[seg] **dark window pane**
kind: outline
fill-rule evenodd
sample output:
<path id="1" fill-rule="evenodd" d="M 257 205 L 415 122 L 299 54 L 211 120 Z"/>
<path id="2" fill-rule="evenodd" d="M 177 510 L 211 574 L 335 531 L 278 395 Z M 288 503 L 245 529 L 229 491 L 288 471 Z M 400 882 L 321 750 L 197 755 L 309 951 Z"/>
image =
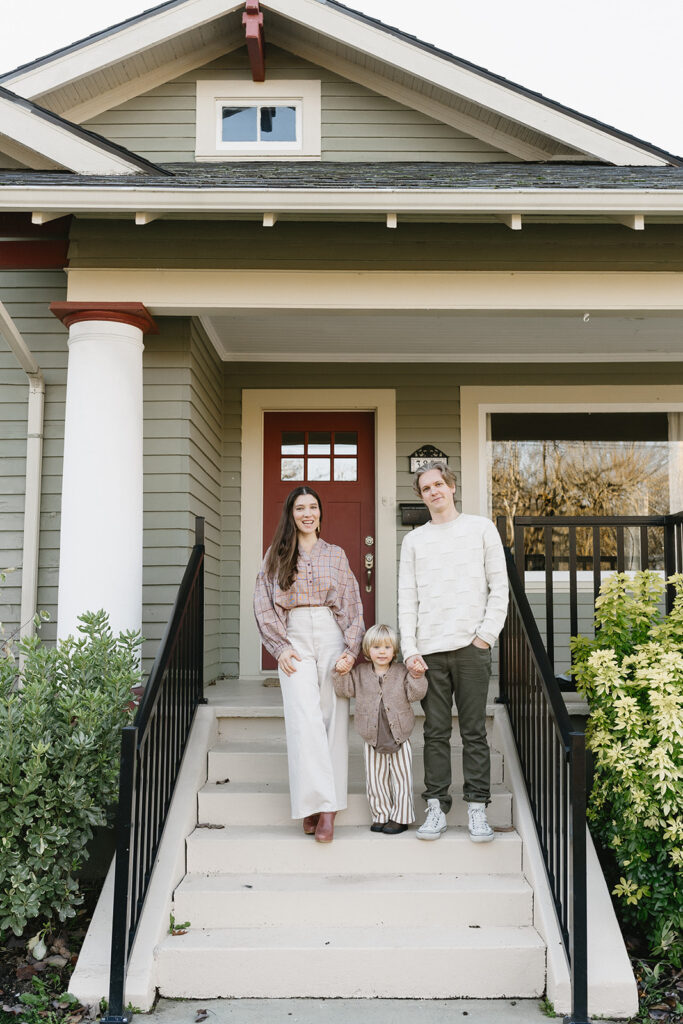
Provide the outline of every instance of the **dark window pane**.
<path id="1" fill-rule="evenodd" d="M 227 142 L 257 142 L 257 107 L 223 107 L 222 114 L 222 141 Z"/>
<path id="2" fill-rule="evenodd" d="M 491 440 L 496 441 L 539 441 L 550 440 L 573 441 L 668 441 L 668 413 L 632 413 L 491 413 Z"/>
<path id="3" fill-rule="evenodd" d="M 282 431 L 281 453 L 284 455 L 304 455 L 304 449 L 305 435 L 303 431 L 299 432 L 295 431 Z"/>
<path id="4" fill-rule="evenodd" d="M 260 108 L 261 141 L 276 142 L 296 142 L 296 108 L 288 106 L 280 107 L 264 107 Z"/>
<path id="5" fill-rule="evenodd" d="M 331 432 L 323 432 L 310 431 L 308 437 L 308 455 L 329 455 L 331 451 Z"/>
<path id="6" fill-rule="evenodd" d="M 346 432 L 336 431 L 334 449 L 336 455 L 355 455 L 357 452 L 357 432 Z"/>

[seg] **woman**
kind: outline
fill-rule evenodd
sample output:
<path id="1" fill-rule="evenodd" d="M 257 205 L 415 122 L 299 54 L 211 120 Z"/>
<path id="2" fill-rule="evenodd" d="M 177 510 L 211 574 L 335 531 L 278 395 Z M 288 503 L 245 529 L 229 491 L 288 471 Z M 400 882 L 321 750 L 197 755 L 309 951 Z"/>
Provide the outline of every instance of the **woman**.
<path id="1" fill-rule="evenodd" d="M 336 697 L 332 676 L 335 669 L 343 674 L 354 666 L 364 631 L 360 593 L 343 549 L 319 539 L 323 510 L 319 496 L 309 487 L 298 487 L 290 493 L 255 585 L 254 610 L 264 647 L 277 659 L 285 716 L 292 818 L 303 818 L 303 830 L 321 842 L 332 842 L 336 811 L 346 808 L 348 773 L 348 700 Z"/>

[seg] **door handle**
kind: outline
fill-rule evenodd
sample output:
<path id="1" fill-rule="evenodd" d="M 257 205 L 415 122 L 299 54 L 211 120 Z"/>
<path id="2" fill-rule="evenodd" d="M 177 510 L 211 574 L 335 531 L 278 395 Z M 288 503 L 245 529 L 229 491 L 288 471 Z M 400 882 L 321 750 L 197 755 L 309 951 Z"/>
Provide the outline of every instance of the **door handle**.
<path id="1" fill-rule="evenodd" d="M 365 589 L 367 593 L 372 592 L 372 573 L 374 565 L 374 555 L 369 553 L 365 555 L 364 561 L 366 573 L 366 584 Z"/>

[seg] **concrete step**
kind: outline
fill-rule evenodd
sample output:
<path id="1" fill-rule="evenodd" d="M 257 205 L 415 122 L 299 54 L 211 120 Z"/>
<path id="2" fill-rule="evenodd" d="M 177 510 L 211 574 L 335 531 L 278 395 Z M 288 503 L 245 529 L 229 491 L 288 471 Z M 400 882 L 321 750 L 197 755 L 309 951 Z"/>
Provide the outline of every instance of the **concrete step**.
<path id="1" fill-rule="evenodd" d="M 249 709 L 243 708 L 240 714 L 235 714 L 233 708 L 220 706 L 216 710 L 219 741 L 235 741 L 284 739 L 285 734 L 283 710 L 281 704 L 260 708 Z M 410 739 L 415 751 L 423 747 L 423 731 L 424 719 L 419 705 L 413 705 L 416 716 L 415 725 Z M 353 701 L 349 729 L 349 741 L 350 749 L 361 749 L 363 741 L 353 726 Z M 457 714 L 453 714 L 453 742 L 457 745 L 460 741 Z M 492 729 L 492 715 L 487 716 L 487 731 L 490 737 Z"/>
<path id="2" fill-rule="evenodd" d="M 274 737 L 269 740 L 258 740 L 224 741 L 217 743 L 208 753 L 208 782 L 218 782 L 229 778 L 231 782 L 273 782 L 287 778 L 287 757 L 285 741 Z M 349 784 L 364 785 L 364 770 L 361 747 L 352 747 L 349 762 Z M 491 750 L 491 784 L 501 784 L 503 780 L 503 757 L 498 751 Z M 455 745 L 452 749 L 453 784 L 462 784 L 462 747 Z M 419 749 L 413 753 L 413 771 L 415 779 L 420 782 L 424 775 L 423 751 Z"/>
<path id="3" fill-rule="evenodd" d="M 522 842 L 516 831 L 497 833 L 493 843 L 473 844 L 463 828 L 449 828 L 438 841 L 417 841 L 413 829 L 393 837 L 371 832 L 367 826 L 339 826 L 335 828 L 335 840 L 330 844 L 319 844 L 312 837 L 304 835 L 300 824 L 289 821 L 287 825 L 275 828 L 262 825 L 211 829 L 197 827 L 186 840 L 187 870 L 189 874 L 276 874 L 291 873 L 353 876 L 361 870 L 364 875 L 417 874 L 514 874 L 522 871 Z"/>
<path id="4" fill-rule="evenodd" d="M 470 997 L 491 998 L 541 996 L 545 987 L 545 946 L 533 928 L 444 926 L 362 927 L 310 926 L 299 927 L 190 930 L 184 935 L 166 937 L 157 949 L 159 991 L 162 996 L 181 998 L 241 997 L 282 998 L 295 997 L 438 998 Z"/>
<path id="5" fill-rule="evenodd" d="M 271 783 L 263 782 L 249 783 L 229 782 L 224 784 L 208 783 L 202 787 L 198 795 L 198 823 L 220 824 L 228 826 L 253 825 L 264 823 L 274 826 L 288 824 L 291 820 L 291 808 L 288 782 Z M 360 825 L 372 822 L 363 782 L 349 787 L 347 809 L 338 813 L 337 820 L 340 825 Z M 512 826 L 512 797 L 509 791 L 501 787 L 492 787 L 491 802 L 487 810 L 488 822 L 494 827 L 508 828 Z M 452 825 L 465 825 L 467 821 L 467 804 L 457 796 L 446 820 Z M 415 801 L 416 813 L 420 822 L 423 818 L 425 805 L 420 795 L 421 786 L 415 789 Z"/>
<path id="6" fill-rule="evenodd" d="M 334 927 L 371 926 L 378 923 L 384 926 L 403 927 L 408 921 L 411 925 L 528 926 L 532 925 L 532 891 L 522 875 L 440 874 L 427 876 L 419 874 L 355 874 L 351 875 L 265 874 L 251 873 L 215 876 L 187 875 L 174 893 L 174 916 L 177 921 L 190 921 L 192 928 L 221 928 L 229 921 L 231 927 L 284 927 L 292 923 L 315 926 L 334 921 Z"/>

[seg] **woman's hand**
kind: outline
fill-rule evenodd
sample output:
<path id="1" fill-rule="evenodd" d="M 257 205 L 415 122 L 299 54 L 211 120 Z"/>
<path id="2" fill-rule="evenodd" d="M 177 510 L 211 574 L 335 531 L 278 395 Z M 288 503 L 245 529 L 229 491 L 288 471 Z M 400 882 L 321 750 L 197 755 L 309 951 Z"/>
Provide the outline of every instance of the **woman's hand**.
<path id="1" fill-rule="evenodd" d="M 335 666 L 335 670 L 341 675 L 347 674 L 352 669 L 355 661 L 349 653 L 344 653 L 338 660 Z"/>
<path id="2" fill-rule="evenodd" d="M 278 659 L 278 666 L 284 673 L 288 677 L 294 674 L 296 670 L 296 666 L 293 662 L 302 660 L 299 654 L 292 648 L 287 648 L 280 656 Z"/>
<path id="3" fill-rule="evenodd" d="M 418 654 L 410 657 L 406 660 L 405 664 L 411 676 L 416 679 L 424 675 L 427 669 L 427 665 L 421 656 Z"/>
<path id="4" fill-rule="evenodd" d="M 486 641 L 482 640 L 479 636 L 475 636 L 474 640 L 472 641 L 472 645 L 480 649 L 489 650 L 490 646 Z"/>

